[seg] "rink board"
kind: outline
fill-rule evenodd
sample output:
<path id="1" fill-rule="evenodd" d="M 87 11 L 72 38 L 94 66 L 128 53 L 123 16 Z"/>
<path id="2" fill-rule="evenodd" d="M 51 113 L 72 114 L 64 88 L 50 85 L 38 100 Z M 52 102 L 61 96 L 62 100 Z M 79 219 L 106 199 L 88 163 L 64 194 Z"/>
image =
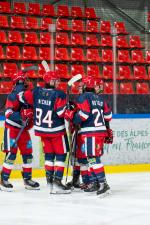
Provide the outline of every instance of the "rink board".
<path id="1" fill-rule="evenodd" d="M 130 114 L 126 115 L 120 114 L 122 115 L 114 115 L 111 123 L 111 127 L 114 133 L 114 141 L 112 145 L 105 145 L 104 150 L 104 154 L 102 160 L 105 166 L 106 173 L 131 172 L 137 172 L 150 171 L 150 114 L 136 114 L 132 115 Z M 44 161 L 43 156 L 42 150 L 42 146 L 39 138 L 34 136 L 33 130 L 30 131 L 31 135 L 33 147 L 33 151 L 34 159 L 33 164 L 34 170 L 33 175 L 36 177 L 41 177 L 45 175 L 43 168 Z M 20 171 L 17 170 L 21 168 L 22 159 L 18 153 L 15 165 L 15 169 L 12 174 L 12 177 L 20 177 Z M 4 122 L 2 119 L 0 122 L 0 144 L 2 143 L 3 137 L 3 131 L 4 127 L 3 126 Z M 4 154 L 0 152 L 0 168 L 4 159 Z M 71 174 L 70 169 L 69 174 L 70 176 L 70 172 Z"/>

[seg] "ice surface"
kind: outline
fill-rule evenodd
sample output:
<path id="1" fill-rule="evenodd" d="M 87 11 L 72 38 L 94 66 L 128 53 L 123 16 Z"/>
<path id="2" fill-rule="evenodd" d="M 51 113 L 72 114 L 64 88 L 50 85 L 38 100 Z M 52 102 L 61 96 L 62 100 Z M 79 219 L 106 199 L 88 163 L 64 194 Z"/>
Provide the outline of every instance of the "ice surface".
<path id="1" fill-rule="evenodd" d="M 122 174 L 107 174 L 107 179 L 112 191 L 112 194 L 102 199 L 98 198 L 95 194 L 88 194 L 80 191 L 75 191 L 67 195 L 50 195 L 45 179 L 40 179 L 41 187 L 41 191 L 33 191 L 25 190 L 23 184 L 22 180 L 10 180 L 14 186 L 14 192 L 9 193 L 0 191 L 0 225 L 76 225 L 150 225 L 150 173 L 126 173 Z"/>

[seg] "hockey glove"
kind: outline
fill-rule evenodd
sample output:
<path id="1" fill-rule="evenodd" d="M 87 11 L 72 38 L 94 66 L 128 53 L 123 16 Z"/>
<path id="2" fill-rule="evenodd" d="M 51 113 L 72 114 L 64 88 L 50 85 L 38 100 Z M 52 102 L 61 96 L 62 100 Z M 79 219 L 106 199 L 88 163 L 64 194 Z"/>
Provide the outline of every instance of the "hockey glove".
<path id="1" fill-rule="evenodd" d="M 107 136 L 105 138 L 105 142 L 104 143 L 108 144 L 112 144 L 113 142 L 113 133 L 112 129 L 107 129 Z"/>
<path id="2" fill-rule="evenodd" d="M 21 111 L 21 115 L 23 123 L 24 125 L 26 122 L 26 126 L 28 129 L 32 127 L 33 123 L 33 111 L 30 107 L 29 109 L 22 109 Z"/>
<path id="3" fill-rule="evenodd" d="M 75 111 L 76 110 L 71 110 L 67 109 L 65 112 L 64 118 L 68 121 L 73 119 Z"/>

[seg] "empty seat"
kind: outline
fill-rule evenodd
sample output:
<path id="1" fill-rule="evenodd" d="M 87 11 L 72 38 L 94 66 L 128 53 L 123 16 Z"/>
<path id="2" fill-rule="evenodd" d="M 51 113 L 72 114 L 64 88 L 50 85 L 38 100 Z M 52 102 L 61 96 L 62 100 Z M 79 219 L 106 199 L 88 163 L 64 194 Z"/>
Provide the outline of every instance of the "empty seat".
<path id="1" fill-rule="evenodd" d="M 0 44 L 0 59 L 4 59 L 5 58 L 3 50 L 3 48 Z"/>
<path id="2" fill-rule="evenodd" d="M 10 27 L 14 29 L 24 29 L 25 28 L 24 25 L 23 17 L 19 16 L 12 16 L 11 19 Z"/>
<path id="3" fill-rule="evenodd" d="M 111 65 L 104 65 L 103 68 L 103 78 L 106 79 L 113 79 L 113 66 Z"/>
<path id="4" fill-rule="evenodd" d="M 23 60 L 37 60 L 38 59 L 35 47 L 29 46 L 24 46 L 23 49 Z"/>
<path id="5" fill-rule="evenodd" d="M 119 34 L 128 34 L 128 32 L 126 30 L 124 22 L 122 22 L 116 21 L 118 22 L 114 22 L 114 26 L 116 30 L 116 33 Z"/>
<path id="6" fill-rule="evenodd" d="M 40 15 L 41 14 L 40 11 L 40 4 L 38 3 L 29 3 L 28 6 L 28 14 L 33 15 Z"/>
<path id="7" fill-rule="evenodd" d="M 143 52 L 140 50 L 133 50 L 132 49 L 131 54 L 132 63 L 145 63 L 145 58 L 144 60 Z"/>
<path id="8" fill-rule="evenodd" d="M 51 34 L 48 32 L 41 32 L 40 35 L 40 44 L 43 44 L 41 45 L 46 44 L 50 44 L 51 40 Z"/>
<path id="9" fill-rule="evenodd" d="M 10 2 L 0 2 L 0 13 L 11 13 L 11 9 Z"/>
<path id="10" fill-rule="evenodd" d="M 67 19 L 58 18 L 56 22 L 56 29 L 59 30 L 64 31 L 62 30 L 68 31 L 69 30 L 68 21 Z"/>
<path id="11" fill-rule="evenodd" d="M 139 94 L 150 94 L 149 84 L 144 82 L 145 83 L 141 82 L 137 82 L 139 83 L 136 83 L 136 93 Z"/>
<path id="12" fill-rule="evenodd" d="M 8 20 L 7 16 L 3 15 L 0 15 L 0 28 L 8 28 L 9 27 Z"/>
<path id="13" fill-rule="evenodd" d="M 109 33 L 110 35 L 111 31 L 111 25 L 110 21 L 100 21 L 100 33 L 105 34 Z"/>
<path id="14" fill-rule="evenodd" d="M 30 78 L 38 78 L 38 75 L 36 71 L 32 70 L 31 70 L 27 72 L 26 71 L 26 76 Z M 28 67 L 33 66 L 33 64 L 23 64 L 25 63 L 21 64 L 21 70 L 23 70 Z"/>
<path id="15" fill-rule="evenodd" d="M 100 77 L 101 73 L 100 75 L 100 70 L 98 65 L 87 65 L 87 75 L 90 76 L 96 77 Z"/>
<path id="16" fill-rule="evenodd" d="M 71 17 L 82 18 L 83 16 L 82 8 L 77 6 L 72 6 L 71 9 Z"/>
<path id="17" fill-rule="evenodd" d="M 130 48 L 143 48 L 142 44 L 141 43 L 140 36 L 136 35 L 130 35 L 129 40 Z"/>
<path id="18" fill-rule="evenodd" d="M 69 59 L 68 50 L 65 48 L 56 48 L 55 51 L 55 59 L 59 61 L 68 61 Z"/>
<path id="19" fill-rule="evenodd" d="M 80 74 L 84 77 L 85 76 L 85 72 L 84 67 L 83 65 L 78 65 L 74 64 L 76 65 L 71 65 L 71 77 L 76 76 L 74 75 Z"/>
<path id="20" fill-rule="evenodd" d="M 57 32 L 56 35 L 56 44 L 59 45 L 69 45 L 70 43 L 69 38 L 67 33 L 59 32 Z"/>
<path id="21" fill-rule="evenodd" d="M 123 63 L 130 63 L 131 62 L 130 57 L 129 51 L 127 50 L 118 50 L 118 62 Z"/>
<path id="22" fill-rule="evenodd" d="M 113 92 L 113 83 L 111 82 L 104 82 L 104 94 L 112 94 Z"/>
<path id="23" fill-rule="evenodd" d="M 98 23 L 97 21 L 91 20 L 87 20 L 86 25 L 86 32 L 88 32 L 93 33 L 91 32 L 95 33 L 98 33 L 99 32 Z"/>
<path id="24" fill-rule="evenodd" d="M 36 32 L 25 32 L 24 40 L 25 44 L 39 44 L 37 34 Z"/>
<path id="25" fill-rule="evenodd" d="M 8 94 L 12 91 L 13 85 L 13 83 L 8 81 L 2 81 L 4 82 L 0 82 L 0 93 L 3 94 Z"/>
<path id="26" fill-rule="evenodd" d="M 119 68 L 118 74 L 118 78 L 122 80 L 123 79 L 132 79 L 133 78 L 131 74 L 131 71 L 130 66 L 128 66 L 120 65 Z"/>
<path id="27" fill-rule="evenodd" d="M 26 29 L 37 29 L 35 30 L 39 29 L 38 22 L 37 18 L 35 17 L 26 17 L 26 21 L 25 26 Z"/>
<path id="28" fill-rule="evenodd" d="M 98 49 L 87 49 L 87 61 L 90 62 L 101 62 L 101 61 Z"/>
<path id="29" fill-rule="evenodd" d="M 149 64 L 150 64 L 150 50 L 148 51 L 146 51 L 146 63 Z"/>
<path id="30" fill-rule="evenodd" d="M 71 51 L 71 60 L 74 61 L 84 61 L 85 60 L 84 53 L 82 48 L 72 48 Z"/>
<path id="31" fill-rule="evenodd" d="M 78 33 L 72 33 L 71 36 L 71 45 L 76 46 L 74 45 L 79 45 L 80 46 L 84 45 L 84 39 L 82 34 Z"/>
<path id="32" fill-rule="evenodd" d="M 39 59 L 42 60 L 50 60 L 50 48 L 48 47 L 40 47 L 39 50 Z"/>
<path id="33" fill-rule="evenodd" d="M 74 19 L 76 20 L 72 20 L 72 31 L 77 32 L 84 32 L 85 31 L 84 24 L 82 20 L 78 20 Z"/>
<path id="34" fill-rule="evenodd" d="M 128 42 L 127 41 L 126 36 L 117 36 L 116 39 L 116 46 L 119 48 L 129 48 Z"/>
<path id="35" fill-rule="evenodd" d="M 22 2 L 14 2 L 14 7 L 13 12 L 16 14 L 27 14 L 26 7 L 26 3 Z"/>
<path id="36" fill-rule="evenodd" d="M 89 46 L 99 46 L 99 42 L 97 37 L 96 34 L 87 34 L 86 37 L 86 45 Z"/>
<path id="37" fill-rule="evenodd" d="M 85 17 L 90 19 L 94 19 L 97 18 L 96 13 L 94 8 L 90 8 L 88 7 L 86 8 L 85 9 Z"/>
<path id="38" fill-rule="evenodd" d="M 109 62 L 112 62 L 113 60 L 113 53 L 111 49 L 102 49 L 102 62 L 107 62 L 105 63 Z"/>
<path id="39" fill-rule="evenodd" d="M 6 58 L 9 59 L 20 60 L 21 59 L 20 48 L 17 46 L 7 46 L 6 51 Z"/>
<path id="40" fill-rule="evenodd" d="M 4 77 L 13 77 L 11 76 L 15 73 L 17 73 L 18 69 L 17 64 L 15 63 L 4 63 L 3 66 L 3 73 Z"/>
<path id="41" fill-rule="evenodd" d="M 68 79 L 70 77 L 69 72 L 68 66 L 65 64 L 55 64 L 55 70 L 60 78 L 64 78 Z"/>
<path id="42" fill-rule="evenodd" d="M 67 82 L 60 82 L 58 87 L 57 88 L 65 92 L 66 94 L 67 90 Z"/>
<path id="43" fill-rule="evenodd" d="M 69 17 L 69 9 L 67 5 L 58 5 L 57 8 L 57 16 L 68 17 Z"/>
<path id="44" fill-rule="evenodd" d="M 14 31 L 9 31 L 8 34 L 8 39 L 9 43 L 23 43 L 22 35 L 20 31 L 16 31 L 12 30 Z"/>
<path id="45" fill-rule="evenodd" d="M 45 82 L 41 81 L 38 81 L 37 83 L 37 87 L 45 87 Z"/>
<path id="46" fill-rule="evenodd" d="M 50 24 L 54 23 L 52 22 L 52 18 L 41 18 L 41 24 L 40 29 L 43 30 L 48 30 L 49 28 L 49 24 Z"/>
<path id="47" fill-rule="evenodd" d="M 6 32 L 3 30 L 1 30 L 0 33 L 0 43 L 8 43 L 6 35 Z"/>
<path id="48" fill-rule="evenodd" d="M 112 37 L 109 35 L 101 35 L 101 41 L 100 45 L 103 47 L 112 47 Z"/>
<path id="49" fill-rule="evenodd" d="M 43 16 L 55 16 L 54 6 L 49 4 L 43 4 L 42 13 Z"/>
<path id="50" fill-rule="evenodd" d="M 147 75 L 145 66 L 133 66 L 133 74 L 135 79 L 142 79 L 143 80 L 144 79 L 148 79 L 148 76 Z"/>
<path id="51" fill-rule="evenodd" d="M 130 82 L 125 83 L 127 82 L 121 82 L 120 85 L 120 92 L 119 90 L 120 94 L 134 94 L 133 84 L 134 83 Z"/>

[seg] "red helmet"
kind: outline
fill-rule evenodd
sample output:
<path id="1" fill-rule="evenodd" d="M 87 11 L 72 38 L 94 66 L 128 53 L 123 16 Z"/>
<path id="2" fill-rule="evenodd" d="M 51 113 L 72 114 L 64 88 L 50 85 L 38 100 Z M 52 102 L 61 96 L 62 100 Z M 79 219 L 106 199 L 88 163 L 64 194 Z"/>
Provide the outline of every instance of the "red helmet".
<path id="1" fill-rule="evenodd" d="M 84 85 L 88 88 L 93 88 L 97 85 L 99 85 L 102 80 L 98 78 L 91 76 L 86 76 L 88 77 L 84 77 L 82 80 Z"/>
<path id="2" fill-rule="evenodd" d="M 12 80 L 14 84 L 18 82 L 19 80 L 24 81 L 26 80 L 26 74 L 24 72 L 20 71 L 17 73 L 13 74 L 12 79 Z"/>
<path id="3" fill-rule="evenodd" d="M 45 73 L 43 77 L 43 80 L 47 83 L 48 83 L 52 80 L 58 80 L 59 78 L 56 72 L 54 71 L 49 71 Z"/>

